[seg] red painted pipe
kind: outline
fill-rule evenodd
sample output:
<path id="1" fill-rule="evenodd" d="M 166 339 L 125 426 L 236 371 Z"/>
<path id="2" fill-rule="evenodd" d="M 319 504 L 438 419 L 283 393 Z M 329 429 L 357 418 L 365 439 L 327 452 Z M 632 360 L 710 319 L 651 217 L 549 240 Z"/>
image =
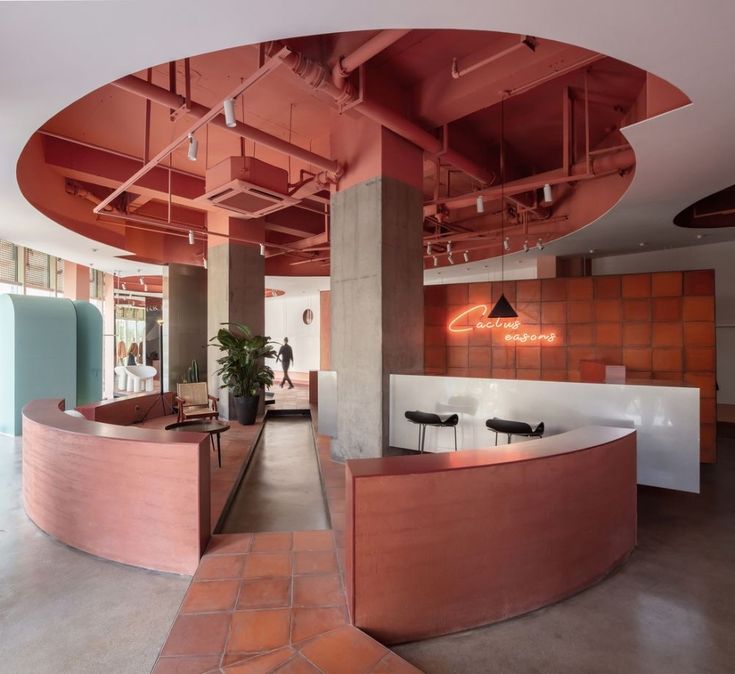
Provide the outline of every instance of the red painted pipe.
<path id="1" fill-rule="evenodd" d="M 222 114 L 212 120 L 211 124 L 232 132 L 266 146 L 281 153 L 291 156 L 330 172 L 339 175 L 342 170 L 339 162 L 314 153 L 239 121 L 234 128 L 227 127 Z M 116 87 L 169 108 L 178 110 L 184 103 L 184 98 L 167 90 L 147 82 L 132 75 L 128 75 L 113 82 Z M 206 107 L 192 101 L 188 114 L 200 119 L 210 110 Z"/>
<path id="2" fill-rule="evenodd" d="M 431 155 L 440 155 L 446 163 L 450 164 L 486 184 L 491 184 L 494 179 L 493 173 L 452 149 L 443 152 L 443 144 L 441 140 L 423 128 L 383 105 L 370 101 L 363 101 L 356 104 L 352 109 L 375 121 L 418 146 Z M 339 106 L 357 102 L 357 95 L 347 80 L 342 88 L 338 87 L 333 81 L 328 70 L 322 65 L 295 52 L 291 52 L 281 59 L 286 66 L 313 88 L 324 92 L 332 97 Z M 272 42 L 266 45 L 266 52 L 270 57 L 279 52 L 283 45 Z"/>
<path id="3" fill-rule="evenodd" d="M 332 70 L 332 81 L 338 88 L 343 89 L 350 73 L 388 47 L 410 32 L 410 30 L 402 30 L 394 29 L 381 31 L 350 54 L 340 57 L 337 63 Z"/>

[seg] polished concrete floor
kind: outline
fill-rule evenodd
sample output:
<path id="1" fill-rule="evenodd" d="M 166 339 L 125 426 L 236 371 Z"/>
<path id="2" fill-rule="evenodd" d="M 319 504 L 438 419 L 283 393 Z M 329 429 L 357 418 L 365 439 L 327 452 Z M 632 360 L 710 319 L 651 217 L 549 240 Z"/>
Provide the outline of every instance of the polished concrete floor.
<path id="1" fill-rule="evenodd" d="M 306 417 L 269 417 L 246 474 L 235 496 L 221 528 L 221 533 L 310 530 L 329 529 L 329 523 L 319 473 L 310 419 Z"/>
<path id="2" fill-rule="evenodd" d="M 68 673 L 81 674 L 107 672 L 138 674 L 149 672 L 163 643 L 190 581 L 189 577 L 150 572 L 102 560 L 65 546 L 42 533 L 25 515 L 21 499 L 21 461 L 20 440 L 0 435 L 0 672 L 18 674 L 53 674 Z"/>
<path id="3" fill-rule="evenodd" d="M 397 653 L 429 674 L 486 673 L 521 674 L 542 673 L 691 674 L 729 674 L 735 671 L 735 439 L 721 438 L 718 465 L 702 467 L 702 494 L 698 495 L 640 487 L 638 545 L 626 566 L 604 582 L 565 601 L 511 621 L 450 636 L 394 647 Z"/>

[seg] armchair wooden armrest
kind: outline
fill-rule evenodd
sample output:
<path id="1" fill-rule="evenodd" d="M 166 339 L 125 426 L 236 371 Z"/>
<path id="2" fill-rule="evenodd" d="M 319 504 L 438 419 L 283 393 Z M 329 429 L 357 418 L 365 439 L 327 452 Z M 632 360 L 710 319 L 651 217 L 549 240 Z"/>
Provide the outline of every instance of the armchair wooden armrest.
<path id="1" fill-rule="evenodd" d="M 208 397 L 212 402 L 213 411 L 218 412 L 218 402 L 219 398 L 209 394 Z"/>

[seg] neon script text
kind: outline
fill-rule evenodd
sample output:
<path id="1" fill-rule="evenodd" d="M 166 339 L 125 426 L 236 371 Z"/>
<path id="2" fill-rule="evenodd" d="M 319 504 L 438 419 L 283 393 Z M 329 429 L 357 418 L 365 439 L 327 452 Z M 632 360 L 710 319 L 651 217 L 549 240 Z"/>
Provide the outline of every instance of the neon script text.
<path id="1" fill-rule="evenodd" d="M 508 330 L 513 332 L 504 335 L 504 341 L 519 343 L 529 343 L 540 342 L 553 343 L 557 340 L 556 332 L 535 334 L 527 332 L 516 332 L 521 326 L 521 321 L 517 318 L 508 319 L 496 318 L 486 318 L 488 311 L 488 305 L 480 304 L 463 311 L 452 319 L 448 325 L 448 331 L 456 333 L 469 332 L 478 329 Z M 470 317 L 474 317 L 474 324 L 468 325 L 457 325 L 467 318 L 467 323 L 473 323 Z"/>

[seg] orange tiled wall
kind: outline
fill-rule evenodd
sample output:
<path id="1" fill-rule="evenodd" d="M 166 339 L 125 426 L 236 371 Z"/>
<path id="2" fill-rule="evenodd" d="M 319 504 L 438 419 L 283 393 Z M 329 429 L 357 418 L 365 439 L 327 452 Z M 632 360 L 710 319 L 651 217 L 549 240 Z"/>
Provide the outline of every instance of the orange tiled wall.
<path id="1" fill-rule="evenodd" d="M 715 392 L 715 325 L 714 270 L 514 281 L 502 283 L 506 296 L 516 308 L 524 325 L 545 332 L 556 332 L 560 339 L 552 344 L 529 344 L 507 345 L 501 332 L 475 330 L 470 333 L 450 333 L 447 328 L 448 322 L 465 308 L 482 303 L 492 306 L 500 294 L 501 283 L 472 283 L 425 287 L 425 374 L 572 381 L 580 381 L 579 360 L 602 360 L 608 364 L 625 364 L 629 379 L 678 381 L 697 386 L 701 392 L 701 460 L 713 463 L 716 455 L 715 440 L 716 407 Z"/>

